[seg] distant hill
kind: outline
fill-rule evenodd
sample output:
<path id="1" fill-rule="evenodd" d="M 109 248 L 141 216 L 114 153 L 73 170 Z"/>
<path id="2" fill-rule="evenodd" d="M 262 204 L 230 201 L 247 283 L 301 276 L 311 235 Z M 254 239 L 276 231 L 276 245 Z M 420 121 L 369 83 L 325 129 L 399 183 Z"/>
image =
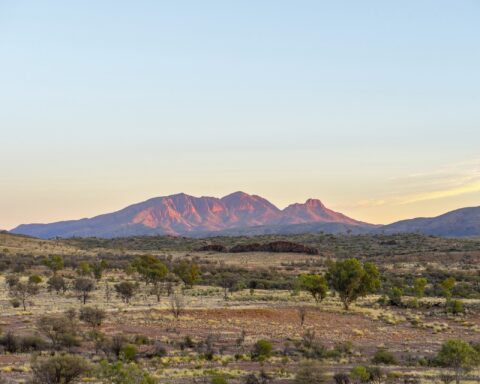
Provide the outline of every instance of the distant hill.
<path id="1" fill-rule="evenodd" d="M 235 234 L 296 233 L 315 231 L 321 231 L 334 233 L 345 232 L 362 233 L 366 230 L 376 228 L 373 225 L 355 220 L 325 207 L 319 200 L 309 199 L 303 204 L 293 204 L 282 210 L 260 196 L 247 194 L 243 192 L 236 192 L 222 198 L 208 197 L 194 197 L 182 193 L 169 196 L 155 198 L 129 206 L 119 211 L 90 218 L 45 224 L 22 224 L 10 232 L 42 238 L 68 237 L 102 237 L 106 238 L 139 235 L 170 235 L 199 236 L 217 234 Z"/>
<path id="2" fill-rule="evenodd" d="M 452 211 L 436 217 L 430 218 L 416 218 L 397 222 L 382 227 L 378 230 L 386 234 L 401 233 L 419 233 L 428 235 L 448 237 L 469 237 L 480 236 L 480 207 L 473 207 L 469 208 L 464 208 Z"/>

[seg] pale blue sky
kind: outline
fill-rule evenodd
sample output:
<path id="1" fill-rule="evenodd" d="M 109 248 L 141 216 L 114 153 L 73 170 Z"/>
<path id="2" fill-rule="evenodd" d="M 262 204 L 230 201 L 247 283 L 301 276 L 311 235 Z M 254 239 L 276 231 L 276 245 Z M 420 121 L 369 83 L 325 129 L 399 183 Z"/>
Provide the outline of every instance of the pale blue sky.
<path id="1" fill-rule="evenodd" d="M 362 220 L 381 223 L 412 216 L 438 214 L 457 207 L 480 204 L 480 2 L 474 1 L 232 1 L 0 1 L 0 228 L 10 228 L 18 224 L 76 218 L 107 212 L 147 198 L 179 192 L 219 196 L 237 190 L 260 194 L 280 206 L 311 197 L 321 198 L 326 205 Z"/>

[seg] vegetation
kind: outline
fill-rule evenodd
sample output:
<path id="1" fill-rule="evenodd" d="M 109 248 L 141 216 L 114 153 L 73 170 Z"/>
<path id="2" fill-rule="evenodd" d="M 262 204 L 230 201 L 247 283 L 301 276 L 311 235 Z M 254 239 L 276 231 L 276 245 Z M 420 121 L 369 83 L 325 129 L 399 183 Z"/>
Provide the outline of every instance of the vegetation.
<path id="1" fill-rule="evenodd" d="M 379 384 L 384 382 L 403 384 L 474 381 L 478 377 L 480 320 L 480 240 L 440 239 L 415 235 L 332 236 L 327 234 L 199 239 L 159 237 L 148 238 L 43 240 L 0 234 L 0 299 L 3 305 L 0 340 L 0 371 L 5 382 L 68 383 L 226 383 L 234 384 L 291 383 Z M 319 252 L 294 253 L 254 251 L 280 245 L 281 241 L 302 244 Z M 247 252 L 229 252 L 235 247 Z"/>

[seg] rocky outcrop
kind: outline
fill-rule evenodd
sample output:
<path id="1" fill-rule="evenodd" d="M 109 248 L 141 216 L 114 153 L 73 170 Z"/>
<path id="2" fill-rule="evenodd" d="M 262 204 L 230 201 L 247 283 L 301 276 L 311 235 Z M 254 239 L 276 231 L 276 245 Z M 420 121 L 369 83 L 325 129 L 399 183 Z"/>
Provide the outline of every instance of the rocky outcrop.
<path id="1" fill-rule="evenodd" d="M 263 252 L 286 253 L 303 253 L 312 255 L 316 255 L 319 253 L 317 249 L 312 247 L 305 246 L 297 243 L 284 241 L 277 241 L 264 244 L 255 243 L 247 244 L 240 244 L 233 247 L 228 251 L 233 253 L 250 252 Z"/>

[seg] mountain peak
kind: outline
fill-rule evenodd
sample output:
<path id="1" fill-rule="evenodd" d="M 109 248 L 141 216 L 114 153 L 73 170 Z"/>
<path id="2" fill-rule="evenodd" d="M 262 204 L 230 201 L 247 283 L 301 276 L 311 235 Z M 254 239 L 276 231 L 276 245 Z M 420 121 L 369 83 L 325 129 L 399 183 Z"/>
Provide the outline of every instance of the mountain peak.
<path id="1" fill-rule="evenodd" d="M 308 207 L 318 207 L 324 209 L 326 208 L 322 202 L 318 199 L 310 198 L 306 200 L 305 205 Z"/>

